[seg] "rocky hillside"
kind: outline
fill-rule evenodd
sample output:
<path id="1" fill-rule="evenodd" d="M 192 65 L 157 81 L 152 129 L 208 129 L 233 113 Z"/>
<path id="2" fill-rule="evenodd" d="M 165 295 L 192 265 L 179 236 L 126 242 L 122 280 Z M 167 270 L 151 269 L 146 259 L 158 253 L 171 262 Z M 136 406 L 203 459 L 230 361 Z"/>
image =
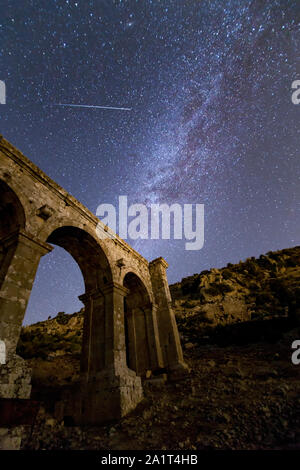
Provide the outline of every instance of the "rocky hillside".
<path id="1" fill-rule="evenodd" d="M 287 317 L 293 318 L 300 316 L 300 247 L 295 247 L 261 255 L 258 260 L 253 257 L 234 265 L 230 263 L 222 269 L 213 269 L 185 278 L 180 282 L 170 286 L 174 309 L 181 330 L 191 329 L 196 330 L 198 335 L 204 336 L 211 333 L 215 328 L 238 322 L 244 322 Z"/>
<path id="2" fill-rule="evenodd" d="M 237 339 L 242 343 L 253 342 L 263 339 L 270 334 L 277 338 L 281 331 L 289 327 L 282 320 L 288 317 L 292 319 L 300 317 L 300 246 L 261 255 L 259 259 L 251 258 L 237 264 L 229 264 L 221 269 L 213 269 L 196 274 L 170 286 L 174 309 L 182 341 L 185 348 L 191 348 L 197 344 L 235 344 Z M 23 328 L 18 348 L 19 354 L 30 362 L 33 372 L 33 382 L 49 384 L 57 372 L 59 379 L 57 383 L 75 381 L 78 377 L 84 309 L 71 315 L 60 312 L 56 317 Z M 264 320 L 273 319 L 271 330 Z M 229 325 L 239 323 L 234 327 Z"/>
<path id="3" fill-rule="evenodd" d="M 60 311 L 55 318 L 24 327 L 23 326 L 18 346 L 18 354 L 27 360 L 32 370 L 32 380 L 33 388 L 48 387 L 64 385 L 79 379 L 79 362 L 81 350 L 84 310 L 85 309 L 70 315 Z"/>
<path id="4" fill-rule="evenodd" d="M 34 357 L 38 357 L 42 359 L 49 359 L 66 354 L 70 354 L 76 357 L 80 354 L 81 348 L 81 342 L 84 313 L 84 309 L 73 314 L 66 314 L 63 312 L 59 312 L 56 317 L 27 326 L 23 326 L 20 341 L 18 347 L 18 353 L 26 359 L 30 359 Z"/>
<path id="5" fill-rule="evenodd" d="M 54 403 L 59 397 L 61 387 L 77 381 L 79 377 L 79 361 L 84 310 L 69 316 L 61 312 L 55 318 L 23 328 L 18 350 L 33 370 L 33 398 L 40 400 L 41 405 L 35 426 L 23 443 L 23 449 L 192 449 L 300 449 L 300 368 L 291 363 L 291 343 L 300 337 L 299 317 L 300 297 L 300 246 L 266 255 L 220 269 L 213 269 L 184 279 L 179 283 L 170 286 L 185 358 L 191 369 L 191 375 L 181 383 L 169 383 L 152 388 L 144 384 L 145 399 L 134 412 L 116 423 L 93 427 L 69 427 L 66 423 L 57 421 L 53 415 Z"/>

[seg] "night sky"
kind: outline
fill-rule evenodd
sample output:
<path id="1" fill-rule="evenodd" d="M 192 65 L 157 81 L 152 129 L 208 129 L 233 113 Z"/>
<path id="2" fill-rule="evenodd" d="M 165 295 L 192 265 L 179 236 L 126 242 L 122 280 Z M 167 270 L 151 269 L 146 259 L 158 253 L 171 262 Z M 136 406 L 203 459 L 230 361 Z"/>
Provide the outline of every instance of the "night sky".
<path id="1" fill-rule="evenodd" d="M 270 251 L 300 244 L 299 191 L 300 161 L 299 157 L 300 107 L 291 102 L 291 83 L 300 77 L 300 1 L 281 1 L 111 0 L 37 0 L 0 0 L 0 79 L 5 81 L 7 89 L 6 105 L 0 105 L 1 133 L 52 178 L 95 213 L 100 203 L 117 204 L 119 195 L 127 195 L 129 203 L 201 203 L 205 205 L 205 244 L 200 251 L 185 251 L 185 240 L 140 240 L 129 243 L 149 260 L 163 255 L 169 263 L 168 277 L 171 282 L 212 267 L 219 267 Z M 84 292 L 83 280 L 77 264 L 63 249 L 56 247 L 52 253 L 42 258 L 25 319 L 26 323 L 36 322 L 60 311 L 71 313 L 83 307 L 77 296 Z M 131 111 L 62 107 L 58 103 L 131 107 Z"/>

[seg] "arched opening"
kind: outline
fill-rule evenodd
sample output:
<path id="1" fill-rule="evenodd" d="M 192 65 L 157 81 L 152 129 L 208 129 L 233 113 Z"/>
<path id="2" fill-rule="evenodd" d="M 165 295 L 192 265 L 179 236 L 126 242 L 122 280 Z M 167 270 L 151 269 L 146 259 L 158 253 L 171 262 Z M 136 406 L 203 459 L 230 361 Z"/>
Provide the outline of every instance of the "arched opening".
<path id="1" fill-rule="evenodd" d="M 99 244 L 95 241 L 91 235 L 83 230 L 75 227 L 67 226 L 56 229 L 48 238 L 47 242 L 64 248 L 74 259 L 77 263 L 83 276 L 85 288 L 85 293 L 79 297 L 84 305 L 84 315 L 82 337 L 81 366 L 81 372 L 90 372 L 91 369 L 101 370 L 104 366 L 105 324 L 105 307 L 104 296 L 102 292 L 104 286 L 112 281 L 112 273 L 107 259 Z"/>
<path id="2" fill-rule="evenodd" d="M 136 274 L 130 272 L 125 275 L 123 284 L 129 291 L 124 301 L 125 323 L 125 332 L 126 350 L 127 366 L 136 372 L 140 376 L 145 376 L 147 371 L 151 369 L 150 349 L 149 326 L 151 311 L 150 299 L 147 291 L 144 285 Z"/>
<path id="3" fill-rule="evenodd" d="M 10 264 L 11 259 L 14 253 L 16 246 L 15 244 L 4 244 L 4 241 L 11 235 L 18 232 L 21 229 L 25 227 L 25 215 L 23 207 L 19 199 L 15 193 L 4 181 L 0 180 L 0 257 L 0 289 L 5 275 Z"/>
<path id="4" fill-rule="evenodd" d="M 86 292 L 99 288 L 112 281 L 112 276 L 110 267 L 107 259 L 99 244 L 93 238 L 89 233 L 79 228 L 70 226 L 66 226 L 57 229 L 48 237 L 47 242 L 51 244 L 57 245 L 65 249 L 74 259 L 80 267 L 84 280 Z"/>
<path id="5" fill-rule="evenodd" d="M 25 224 L 25 216 L 23 207 L 19 199 L 15 193 L 4 181 L 0 180 L 0 218 L 1 222 L 0 229 L 0 239 L 1 239 L 20 228 L 24 228 Z"/>
<path id="6" fill-rule="evenodd" d="M 48 237 L 47 242 L 64 248 L 74 259 L 77 263 L 82 273 L 85 286 L 85 292 L 80 298 L 84 305 L 84 314 L 82 338 L 81 365 L 80 365 L 81 373 L 89 373 L 98 371 L 104 368 L 105 358 L 105 302 L 103 290 L 106 285 L 112 282 L 112 272 L 107 257 L 102 249 L 95 239 L 87 232 L 79 228 L 70 226 L 66 226 L 57 229 Z"/>
<path id="7" fill-rule="evenodd" d="M 103 361 L 103 352 L 98 349 L 100 336 L 100 342 L 104 343 L 104 325 L 99 325 L 100 315 L 95 318 L 90 315 L 90 306 L 83 298 L 81 302 L 77 296 L 86 297 L 91 292 L 98 291 L 100 296 L 103 286 L 111 281 L 112 277 L 108 261 L 102 249 L 95 239 L 87 232 L 79 228 L 71 226 L 64 226 L 53 231 L 46 241 L 54 247 L 54 251 L 42 258 L 39 268 L 45 271 L 39 278 L 39 272 L 33 288 L 32 301 L 26 314 L 26 323 L 34 323 L 31 320 L 36 312 L 32 307 L 38 308 L 38 300 L 41 299 L 41 305 L 60 305 L 60 310 L 47 312 L 41 310 L 41 318 L 34 317 L 35 322 L 47 319 L 49 313 L 54 313 L 54 317 L 47 324 L 35 325 L 33 329 L 27 328 L 21 338 L 19 345 L 20 350 L 26 358 L 33 358 L 33 381 L 36 386 L 36 392 L 40 388 L 51 386 L 50 379 L 58 386 L 63 385 L 70 380 L 77 380 L 81 365 L 85 366 L 85 360 L 82 359 L 83 355 L 87 356 L 86 349 L 97 357 L 95 363 Z M 36 356 L 45 359 L 45 364 L 39 363 L 34 360 Z M 64 360 L 65 353 L 69 356 L 68 361 Z M 58 299 L 51 299 L 51 296 L 61 297 Z M 63 314 L 70 313 L 79 312 L 74 315 Z M 41 298 L 45 294 L 47 301 Z M 35 354 L 35 345 L 39 354 Z M 59 284 L 62 279 L 62 289 Z M 90 321 L 94 323 L 91 328 Z M 74 309 L 70 311 L 72 304 Z M 56 274 L 57 278 L 52 277 Z"/>
<path id="8" fill-rule="evenodd" d="M 57 316 L 58 313 L 63 314 L 72 314 L 81 310 L 83 305 L 78 296 L 85 291 L 83 275 L 77 263 L 71 255 L 64 249 L 56 245 L 51 252 L 41 258 L 39 264 L 27 307 L 23 325 L 31 325 L 41 321 L 50 320 Z"/>
<path id="9" fill-rule="evenodd" d="M 16 355 L 16 348 L 21 329 L 25 306 L 27 304 L 30 281 L 27 282 L 26 276 L 30 277 L 34 274 L 26 260 L 30 257 L 26 251 L 27 246 L 22 246 L 21 237 L 27 240 L 25 234 L 25 212 L 23 206 L 15 192 L 4 181 L 0 180 L 0 339 L 2 343 L 3 351 L 0 379 L 0 397 L 5 398 L 29 398 L 31 390 L 30 381 L 30 370 L 22 359 Z M 32 256 L 34 263 L 36 257 Z"/>

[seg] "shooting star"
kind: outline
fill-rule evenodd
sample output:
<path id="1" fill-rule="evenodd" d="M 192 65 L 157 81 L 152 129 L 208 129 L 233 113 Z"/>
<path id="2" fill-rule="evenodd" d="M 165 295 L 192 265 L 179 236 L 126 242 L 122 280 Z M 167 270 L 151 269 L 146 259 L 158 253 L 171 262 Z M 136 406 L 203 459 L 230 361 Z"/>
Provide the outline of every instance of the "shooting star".
<path id="1" fill-rule="evenodd" d="M 56 106 L 75 107 L 94 108 L 103 109 L 114 110 L 131 111 L 132 109 L 133 108 L 117 107 L 106 106 L 94 105 L 88 105 L 72 104 L 68 104 L 58 103 L 60 104 L 55 104 Z"/>

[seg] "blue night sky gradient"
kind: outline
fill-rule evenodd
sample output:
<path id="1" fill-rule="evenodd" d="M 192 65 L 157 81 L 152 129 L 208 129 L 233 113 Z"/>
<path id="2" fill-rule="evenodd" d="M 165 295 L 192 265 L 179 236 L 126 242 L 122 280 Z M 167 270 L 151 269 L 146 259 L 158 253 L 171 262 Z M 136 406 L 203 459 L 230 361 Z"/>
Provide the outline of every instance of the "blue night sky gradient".
<path id="1" fill-rule="evenodd" d="M 94 212 L 100 203 L 117 204 L 119 195 L 127 195 L 129 203 L 201 203 L 205 205 L 205 245 L 200 251 L 185 251 L 185 240 L 139 240 L 131 244 L 149 260 L 163 255 L 169 263 L 168 278 L 172 283 L 188 275 L 269 251 L 300 244 L 299 229 L 299 127 L 300 107 L 291 102 L 291 83 L 300 77 L 300 1 L 263 1 L 202 1 L 42 0 L 37 1 L 2 0 L 0 20 L 0 79 L 7 83 L 7 104 L 0 106 L 1 133 L 53 179 Z M 71 255 L 56 246 L 54 252 L 42 258 L 25 319 L 26 323 L 36 322 L 60 311 L 71 313 L 83 306 L 76 297 L 84 292 L 82 275 Z M 66 103 L 129 107 L 131 111 L 59 107 L 56 103 Z"/>

